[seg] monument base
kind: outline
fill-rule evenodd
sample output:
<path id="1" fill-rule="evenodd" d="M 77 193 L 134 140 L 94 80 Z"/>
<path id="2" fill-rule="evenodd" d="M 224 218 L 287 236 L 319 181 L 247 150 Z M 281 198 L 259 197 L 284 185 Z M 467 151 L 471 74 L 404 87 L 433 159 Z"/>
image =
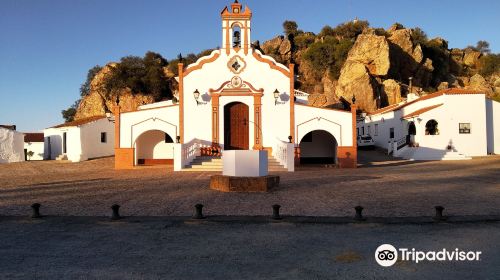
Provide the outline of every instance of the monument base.
<path id="1" fill-rule="evenodd" d="M 275 175 L 271 175 L 258 177 L 242 177 L 234 176 L 216 175 L 212 175 L 210 182 L 210 188 L 216 190 L 224 192 L 266 192 L 275 187 L 279 186 L 280 177 Z"/>

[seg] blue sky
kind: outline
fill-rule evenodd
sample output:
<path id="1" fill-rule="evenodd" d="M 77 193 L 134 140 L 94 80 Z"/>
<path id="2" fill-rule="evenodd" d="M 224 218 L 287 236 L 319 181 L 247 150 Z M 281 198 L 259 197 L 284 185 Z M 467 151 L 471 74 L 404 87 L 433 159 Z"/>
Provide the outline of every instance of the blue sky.
<path id="1" fill-rule="evenodd" d="M 19 131 L 35 131 L 63 122 L 60 111 L 73 103 L 79 96 L 79 87 L 84 82 L 88 69 L 97 64 L 102 65 L 128 55 L 142 55 L 149 50 L 158 52 L 167 58 L 175 58 L 179 52 L 185 53 L 196 52 L 221 45 L 221 29 L 219 13 L 225 5 L 229 5 L 231 0 L 184 0 L 180 1 L 160 0 L 133 1 L 125 0 L 0 0 L 0 124 L 16 124 Z M 372 26 L 386 28 L 396 21 L 408 27 L 420 26 L 430 37 L 441 36 L 449 41 L 449 46 L 462 48 L 481 40 L 487 40 L 493 52 L 500 52 L 500 0 L 457 1 L 443 0 L 399 1 L 395 0 L 380 1 L 366 0 L 276 0 L 270 1 L 250 0 L 241 2 L 249 6 L 253 12 L 252 40 L 265 41 L 282 32 L 282 22 L 287 19 L 295 20 L 303 30 L 317 32 L 326 24 L 333 26 L 356 17 L 368 20 Z"/>

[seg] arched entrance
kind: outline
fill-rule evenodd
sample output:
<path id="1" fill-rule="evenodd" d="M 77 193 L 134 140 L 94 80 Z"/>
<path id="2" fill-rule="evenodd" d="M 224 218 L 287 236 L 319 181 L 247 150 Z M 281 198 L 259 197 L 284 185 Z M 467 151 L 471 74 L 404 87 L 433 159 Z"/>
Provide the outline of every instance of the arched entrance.
<path id="1" fill-rule="evenodd" d="M 416 127 L 414 122 L 412 121 L 411 120 L 408 124 L 408 129 L 407 140 L 407 144 L 413 143 L 416 133 Z"/>
<path id="2" fill-rule="evenodd" d="M 224 150 L 249 150 L 249 109 L 247 105 L 243 103 L 239 102 L 234 102 L 227 104 L 224 108 Z"/>
<path id="3" fill-rule="evenodd" d="M 438 123 L 436 120 L 432 119 L 428 121 L 425 126 L 426 129 L 425 132 L 426 135 L 437 135 L 439 134 Z"/>
<path id="4" fill-rule="evenodd" d="M 173 155 L 174 143 L 173 138 L 168 134 L 162 131 L 158 130 L 150 130 L 141 134 L 137 139 L 135 143 L 136 152 L 135 156 L 136 160 L 136 164 L 141 165 L 173 164 L 174 153 Z"/>
<path id="5" fill-rule="evenodd" d="M 328 132 L 324 130 L 315 130 L 306 134 L 301 140 L 299 145 L 300 149 L 300 164 L 335 164 L 337 161 L 337 148 L 338 144 L 334 136 Z"/>

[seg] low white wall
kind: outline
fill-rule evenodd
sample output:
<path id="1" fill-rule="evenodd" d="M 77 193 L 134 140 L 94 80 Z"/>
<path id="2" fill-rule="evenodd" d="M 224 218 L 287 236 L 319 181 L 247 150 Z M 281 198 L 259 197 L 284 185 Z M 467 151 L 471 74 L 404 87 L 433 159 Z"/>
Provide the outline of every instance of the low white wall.
<path id="1" fill-rule="evenodd" d="M 24 134 L 10 129 L 0 128 L 0 163 L 4 163 L 17 162 L 24 161 Z"/>
<path id="2" fill-rule="evenodd" d="M 45 159 L 56 159 L 58 156 L 63 154 L 63 136 L 66 132 L 66 155 L 70 161 L 76 162 L 87 159 L 82 156 L 81 135 L 79 127 L 62 127 L 60 128 L 49 128 L 44 130 L 45 146 Z M 48 146 L 50 141 L 50 147 Z"/>
<path id="3" fill-rule="evenodd" d="M 34 152 L 34 155 L 30 158 L 28 155 L 28 160 L 43 160 L 44 158 L 44 142 L 25 142 L 24 145 L 24 149 L 26 149 L 28 153 L 30 151 Z"/>

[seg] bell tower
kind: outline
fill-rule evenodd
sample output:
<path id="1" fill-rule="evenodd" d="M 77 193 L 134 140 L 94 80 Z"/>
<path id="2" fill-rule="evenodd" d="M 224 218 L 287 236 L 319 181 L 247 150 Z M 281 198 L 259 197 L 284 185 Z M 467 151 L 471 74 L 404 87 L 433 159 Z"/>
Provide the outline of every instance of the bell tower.
<path id="1" fill-rule="evenodd" d="M 222 25 L 222 31 L 223 42 L 222 47 L 226 54 L 229 55 L 233 49 L 236 52 L 244 51 L 245 56 L 249 52 L 251 39 L 250 38 L 251 23 L 252 11 L 246 6 L 243 11 L 242 6 L 237 0 L 231 4 L 230 10 L 227 6 L 221 11 Z"/>

